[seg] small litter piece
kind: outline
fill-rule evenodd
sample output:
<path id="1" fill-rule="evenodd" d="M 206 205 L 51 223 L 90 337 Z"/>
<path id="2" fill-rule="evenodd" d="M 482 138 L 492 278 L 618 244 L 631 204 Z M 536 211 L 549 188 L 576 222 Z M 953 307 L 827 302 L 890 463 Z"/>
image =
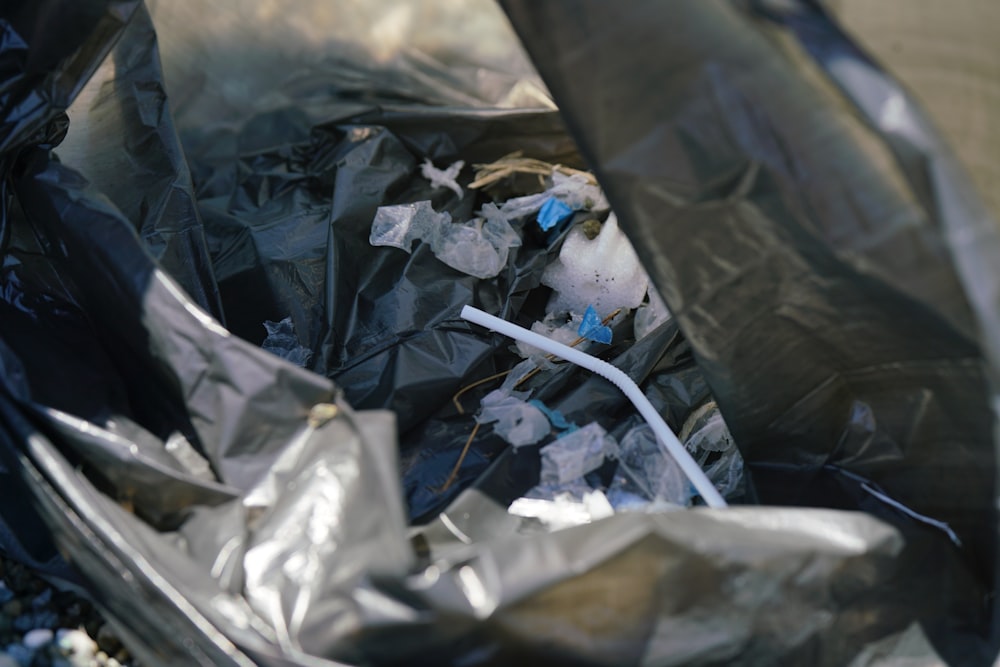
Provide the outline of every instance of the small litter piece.
<path id="1" fill-rule="evenodd" d="M 481 424 L 496 423 L 494 430 L 497 434 L 515 448 L 538 443 L 551 432 L 549 420 L 539 409 L 523 400 L 524 394 L 506 392 L 502 390 L 495 390 L 483 397 L 481 410 L 475 421 Z"/>
<path id="2" fill-rule="evenodd" d="M 647 503 L 688 506 L 697 493 L 675 461 L 664 456 L 652 430 L 645 424 L 630 430 L 620 442 L 619 469 L 608 491 L 608 496 L 616 509 L 635 509 L 640 503 L 637 498 Z M 704 469 L 707 477 L 723 497 L 729 498 L 743 493 L 744 462 L 715 403 L 711 402 L 697 410 L 688 418 L 679 435 L 685 447 Z"/>
<path id="3" fill-rule="evenodd" d="M 686 421 L 681 430 L 680 437 L 685 446 L 702 466 L 709 479 L 725 498 L 741 494 L 744 488 L 744 462 L 715 401 L 706 404 L 694 412 Z"/>
<path id="4" fill-rule="evenodd" d="M 546 406 L 540 400 L 532 400 L 528 403 L 538 408 L 548 418 L 550 423 L 557 431 L 564 432 L 572 432 L 578 430 L 577 425 L 569 421 L 557 410 L 551 409 Z"/>
<path id="5" fill-rule="evenodd" d="M 438 188 L 443 187 L 450 189 L 460 198 L 465 194 L 462 188 L 457 182 L 456 178 L 464 166 L 464 161 L 458 161 L 443 170 L 436 168 L 429 158 L 424 160 L 421 166 L 421 175 L 431 183 L 432 187 Z"/>
<path id="6" fill-rule="evenodd" d="M 403 250 L 409 254 L 412 250 L 412 245 L 416 240 L 432 238 L 435 230 L 443 225 L 451 222 L 451 216 L 447 213 L 439 213 L 434 210 L 430 201 L 425 200 L 412 203 L 378 207 L 372 224 L 369 241 L 372 246 L 390 246 Z"/>
<path id="7" fill-rule="evenodd" d="M 673 316 L 651 282 L 648 287 L 648 302 L 641 305 L 636 311 L 634 321 L 634 332 L 636 340 L 640 340 L 666 322 Z"/>
<path id="8" fill-rule="evenodd" d="M 461 272 L 483 279 L 495 278 L 506 266 L 509 255 L 509 248 L 521 246 L 521 238 L 505 220 L 496 218 L 485 219 L 477 218 L 467 223 L 445 225 L 440 228 L 440 234 L 431 241 L 432 251 L 442 262 Z"/>
<path id="9" fill-rule="evenodd" d="M 727 450 L 713 463 L 708 464 L 705 469 L 706 474 L 724 497 L 730 497 L 742 494 L 744 489 L 744 462 L 737 448 L 733 446 Z"/>
<path id="10" fill-rule="evenodd" d="M 279 322 L 265 321 L 264 326 L 268 334 L 262 344 L 263 349 L 296 365 L 305 368 L 311 359 L 313 353 L 307 348 L 300 345 L 294 330 L 294 324 L 289 316 Z"/>
<path id="11" fill-rule="evenodd" d="M 548 306 L 550 312 L 566 311 L 583 312 L 590 304 L 600 313 L 609 313 L 619 308 L 635 309 L 643 302 L 650 281 L 627 238 L 619 229 L 616 218 L 612 212 L 595 239 L 589 241 L 581 226 L 574 227 L 566 237 L 557 259 L 546 268 L 540 281 L 556 291 Z"/>
<path id="12" fill-rule="evenodd" d="M 578 502 L 595 489 L 582 477 L 566 483 L 540 483 L 526 492 L 522 498 L 550 501 L 560 497 Z"/>
<path id="13" fill-rule="evenodd" d="M 558 199 L 550 196 L 542 206 L 537 215 L 537 221 L 540 228 L 544 231 L 549 231 L 572 216 L 574 212 L 572 208 Z"/>
<path id="14" fill-rule="evenodd" d="M 533 323 L 530 330 L 541 335 L 569 346 L 580 337 L 578 332 L 582 317 L 571 313 L 567 316 L 549 312 L 543 320 Z M 521 342 L 516 342 L 515 351 L 524 358 L 533 360 L 535 364 L 546 370 L 554 365 L 546 357 L 546 353 L 531 345 Z"/>
<path id="15" fill-rule="evenodd" d="M 649 425 L 640 425 L 628 431 L 621 441 L 619 448 L 619 468 L 609 488 L 608 495 L 616 509 L 633 509 L 644 503 L 663 503 L 680 506 L 689 505 L 693 494 L 691 485 L 681 468 L 672 457 L 665 455 Z"/>
<path id="16" fill-rule="evenodd" d="M 682 427 L 679 436 L 689 451 L 695 451 L 699 449 L 709 452 L 720 452 L 730 450 L 733 446 L 733 439 L 723 418 L 715 402 L 711 401 L 702 406 L 691 414 Z"/>
<path id="17" fill-rule="evenodd" d="M 612 331 L 610 327 L 603 324 L 602 320 L 593 306 L 588 305 L 578 329 L 578 335 L 589 340 L 601 343 L 608 344 L 612 343 Z"/>
<path id="18" fill-rule="evenodd" d="M 588 210 L 604 210 L 609 208 L 609 204 L 602 190 L 597 186 L 592 184 L 584 174 L 578 173 L 567 175 L 555 171 L 552 176 L 553 186 L 547 191 L 549 195 L 555 197 L 564 202 L 575 211 Z"/>
<path id="19" fill-rule="evenodd" d="M 518 516 L 536 519 L 551 531 L 589 523 L 614 515 L 614 509 L 605 494 L 599 490 L 592 490 L 588 487 L 577 496 L 572 492 L 557 492 L 550 498 L 523 497 L 514 501 L 508 509 L 508 513 Z"/>
<path id="20" fill-rule="evenodd" d="M 510 219 L 514 219 L 537 214 L 549 200 L 554 198 L 564 204 L 573 211 L 587 210 L 602 211 L 610 208 L 607 200 L 600 188 L 590 183 L 587 177 L 582 174 L 567 175 L 556 171 L 552 173 L 552 186 L 543 192 L 510 199 L 500 205 L 500 211 Z"/>
<path id="21" fill-rule="evenodd" d="M 413 242 L 419 240 L 429 244 L 436 257 L 449 266 L 468 275 L 483 279 L 495 278 L 507 264 L 510 249 L 521 245 L 521 238 L 495 206 L 484 206 L 483 215 L 465 223 L 453 223 L 450 214 L 435 212 L 429 200 L 414 203 L 379 207 L 373 220 L 369 241 L 374 246 L 392 246 L 411 253 Z"/>
<path id="22" fill-rule="evenodd" d="M 602 228 L 602 224 L 599 220 L 591 218 L 585 221 L 581 225 L 582 230 L 587 240 L 594 240 L 600 233 Z"/>
<path id="23" fill-rule="evenodd" d="M 604 462 L 605 458 L 617 456 L 618 450 L 617 442 L 598 423 L 594 422 L 559 438 L 541 449 L 541 466 L 540 485 L 562 485 L 580 479 L 588 473 L 600 467 Z"/>
<path id="24" fill-rule="evenodd" d="M 99 648 L 98 644 L 85 632 L 80 630 L 60 629 L 56 634 L 56 647 L 61 655 L 65 658 L 72 667 L 84 667 L 94 664 Z"/>

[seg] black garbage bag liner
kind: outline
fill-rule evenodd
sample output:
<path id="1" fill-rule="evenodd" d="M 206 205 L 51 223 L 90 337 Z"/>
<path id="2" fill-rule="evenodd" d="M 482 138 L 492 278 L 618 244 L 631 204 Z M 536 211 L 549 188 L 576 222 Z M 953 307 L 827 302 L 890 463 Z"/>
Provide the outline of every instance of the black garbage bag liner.
<path id="1" fill-rule="evenodd" d="M 996 440 L 994 430 L 997 230 L 916 105 L 811 3 L 506 2 L 505 9 L 562 111 L 510 108 L 541 90 L 517 73 L 472 66 L 458 56 L 367 61 L 350 48 L 305 39 L 346 15 L 320 3 L 272 3 L 252 12 L 205 4 L 202 22 L 177 21 L 188 10 L 131 2 L 45 2 L 3 8 L 2 271 L 0 279 L 0 442 L 5 548 L 39 566 L 55 563 L 26 513 L 25 496 L 134 653 L 150 664 L 670 664 L 888 664 L 909 658 L 986 665 L 995 659 Z M 622 325 L 604 356 L 633 376 L 675 429 L 709 399 L 718 402 L 747 464 L 746 507 L 619 515 L 548 533 L 505 510 L 538 479 L 538 450 L 514 452 L 486 428 L 448 489 L 442 489 L 473 424 L 450 400 L 459 388 L 514 364 L 507 342 L 458 318 L 466 303 L 527 325 L 545 314 L 541 273 L 563 240 L 529 233 L 496 279 L 480 280 L 452 270 L 421 245 L 410 255 L 367 243 L 377 206 L 428 199 L 457 218 L 470 216 L 478 200 L 431 190 L 417 172 L 421 160 L 485 162 L 515 150 L 554 162 L 592 166 L 676 320 L 633 342 Z M 595 420 L 619 435 L 639 421 L 616 388 L 562 366 L 534 379 L 535 395 L 579 423 Z M 260 349 L 264 321 L 289 317 L 308 356 L 306 371 Z M 408 15 L 390 3 L 350 20 Z M 173 55 L 160 66 L 156 27 Z M 214 42 L 205 60 L 199 30 Z"/>

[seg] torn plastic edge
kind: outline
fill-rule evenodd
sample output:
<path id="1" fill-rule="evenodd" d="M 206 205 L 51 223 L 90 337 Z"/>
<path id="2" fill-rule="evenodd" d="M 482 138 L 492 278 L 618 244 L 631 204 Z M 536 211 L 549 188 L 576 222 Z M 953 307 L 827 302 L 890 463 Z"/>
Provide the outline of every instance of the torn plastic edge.
<path id="1" fill-rule="evenodd" d="M 466 320 L 533 346 L 593 372 L 610 381 L 622 390 L 647 422 L 661 444 L 678 464 L 708 506 L 714 508 L 723 508 L 728 506 L 724 499 L 638 386 L 626 373 L 610 364 L 578 350 L 574 349 L 484 312 L 476 308 L 465 305 L 460 316 Z"/>

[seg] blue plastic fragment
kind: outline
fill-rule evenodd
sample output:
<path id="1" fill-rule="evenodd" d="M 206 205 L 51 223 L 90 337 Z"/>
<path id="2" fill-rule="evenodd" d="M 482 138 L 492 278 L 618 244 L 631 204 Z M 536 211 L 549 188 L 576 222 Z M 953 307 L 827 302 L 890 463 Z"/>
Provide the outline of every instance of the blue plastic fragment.
<path id="1" fill-rule="evenodd" d="M 588 306 L 584 315 L 578 331 L 578 335 L 593 341 L 608 344 L 612 343 L 612 332 L 610 327 L 603 325 L 601 319 L 597 313 L 593 306 Z"/>
<path id="2" fill-rule="evenodd" d="M 542 206 L 537 215 L 537 221 L 540 228 L 544 231 L 548 231 L 574 214 L 573 209 L 562 201 L 551 196 Z"/>
<path id="3" fill-rule="evenodd" d="M 577 425 L 569 421 L 557 410 L 548 408 L 545 404 L 538 400 L 531 400 L 529 403 L 540 410 L 548 419 L 554 428 L 559 431 L 564 431 L 559 436 L 579 430 Z"/>

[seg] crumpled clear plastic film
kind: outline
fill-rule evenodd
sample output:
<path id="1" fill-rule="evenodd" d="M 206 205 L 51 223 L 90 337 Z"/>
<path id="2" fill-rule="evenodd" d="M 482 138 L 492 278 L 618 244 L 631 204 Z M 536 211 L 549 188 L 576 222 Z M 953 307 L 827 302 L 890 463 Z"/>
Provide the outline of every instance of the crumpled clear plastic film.
<path id="1" fill-rule="evenodd" d="M 430 201 L 425 201 L 379 208 L 375 215 L 369 240 L 373 246 L 392 246 L 410 253 L 414 242 L 421 241 L 428 244 L 438 259 L 458 271 L 482 279 L 494 278 L 506 267 L 510 249 L 521 246 L 521 239 L 503 216 L 485 214 L 464 223 L 453 222 L 449 214 L 434 212 Z"/>
<path id="2" fill-rule="evenodd" d="M 996 462 L 990 378 L 995 377 L 997 233 L 910 99 L 810 2 L 505 1 L 509 22 L 493 2 L 204 1 L 42 0 L 0 7 L 0 128 L 0 500 L 0 545 L 87 588 L 142 664 L 255 665 L 892 665 L 906 659 L 966 666 L 993 664 Z M 639 415 L 615 385 L 461 320 L 466 305 L 581 346 L 630 376 L 733 506 L 721 512 L 700 507 L 667 458 L 655 456 Z M 545 275 L 568 246 L 620 249 L 634 296 L 613 315 L 591 296 L 558 314 Z M 472 188 L 480 169 L 516 154 L 564 169 Z M 380 213 L 418 209 L 454 244 L 378 223 Z M 490 270 L 463 271 L 461 247 L 490 248 Z M 56 549 L 36 530 L 42 520 L 75 570 L 54 566 Z M 371 244 L 374 231 L 400 232 L 389 245 Z M 608 233 L 611 207 L 625 236 Z M 561 108 L 555 112 L 535 67 Z"/>

